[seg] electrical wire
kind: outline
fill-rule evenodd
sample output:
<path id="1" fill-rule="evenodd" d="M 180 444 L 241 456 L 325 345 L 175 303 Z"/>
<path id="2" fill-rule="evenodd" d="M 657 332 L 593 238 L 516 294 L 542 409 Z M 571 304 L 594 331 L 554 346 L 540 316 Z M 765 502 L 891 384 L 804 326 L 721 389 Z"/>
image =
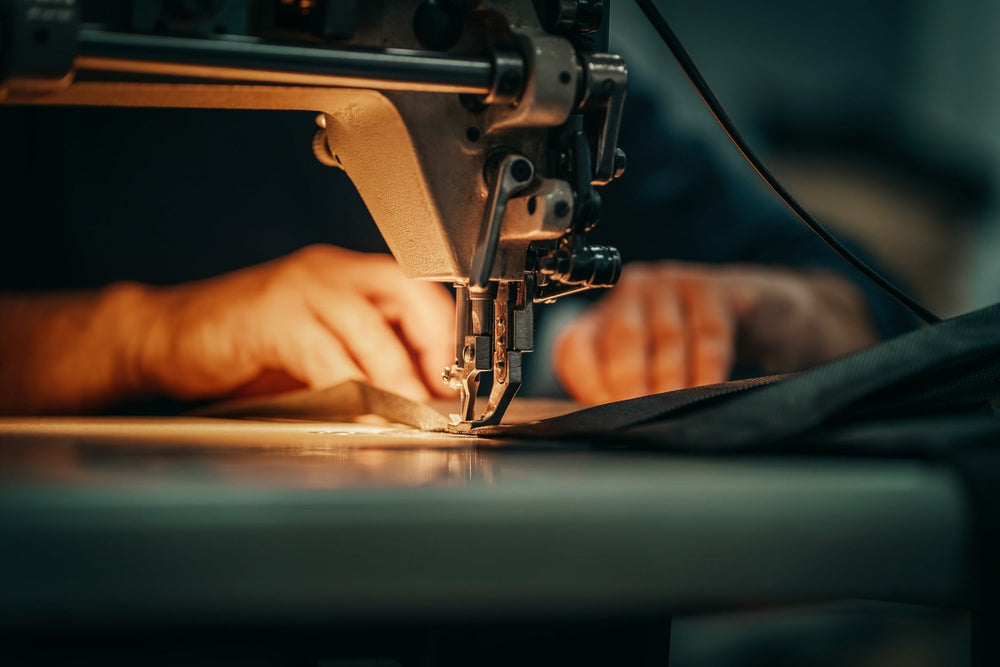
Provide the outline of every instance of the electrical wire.
<path id="1" fill-rule="evenodd" d="M 731 141 L 762 179 L 793 213 L 831 248 L 858 271 L 919 318 L 929 324 L 940 322 L 940 318 L 859 258 L 841 243 L 794 198 L 762 162 L 750 147 L 734 125 L 686 50 L 652 0 L 636 0 L 637 4 L 667 46 L 713 116 Z"/>

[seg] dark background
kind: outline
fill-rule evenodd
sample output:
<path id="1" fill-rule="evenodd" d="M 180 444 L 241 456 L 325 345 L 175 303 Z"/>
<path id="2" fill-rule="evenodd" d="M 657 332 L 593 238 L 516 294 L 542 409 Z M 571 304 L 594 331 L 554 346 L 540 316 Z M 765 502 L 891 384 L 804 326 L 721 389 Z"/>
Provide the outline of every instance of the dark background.
<path id="1" fill-rule="evenodd" d="M 658 4 L 745 135 L 758 147 L 789 188 L 826 221 L 865 240 L 883 264 L 905 279 L 928 304 L 946 314 L 1000 300 L 1000 228 L 993 194 L 1000 172 L 1000 4 L 974 0 L 776 0 L 744 2 L 737 0 L 661 0 Z M 663 83 L 658 89 L 675 122 L 711 140 L 724 160 L 740 161 L 715 125 L 631 2 L 614 1 L 613 45 L 627 57 L 634 78 L 652 75 Z"/>
<path id="2" fill-rule="evenodd" d="M 1000 154 L 998 127 L 1000 51 L 992 42 L 1000 27 L 1000 6 L 971 0 L 832 0 L 744 2 L 733 0 L 687 0 L 659 3 L 739 126 L 804 202 L 829 223 L 865 240 L 881 263 L 903 278 L 931 307 L 947 315 L 1000 297 L 1000 262 L 993 261 L 1000 243 L 993 193 Z M 312 113 L 0 108 L 1 152 L 53 164 L 41 179 L 24 162 L 2 160 L 3 284 L 14 288 L 98 285 L 124 276 L 160 284 L 199 278 L 283 254 L 305 243 L 327 241 L 365 249 L 384 248 L 343 174 L 316 164 L 308 147 L 314 129 Z M 655 93 L 678 132 L 707 140 L 719 161 L 753 179 L 709 117 L 667 53 L 631 2 L 616 0 L 612 16 L 612 48 L 625 54 L 635 86 Z M 666 150 L 658 158 L 669 166 L 689 158 Z M 86 224 L 79 224 L 80 210 L 88 211 Z M 627 129 L 641 140 L 643 128 Z"/>

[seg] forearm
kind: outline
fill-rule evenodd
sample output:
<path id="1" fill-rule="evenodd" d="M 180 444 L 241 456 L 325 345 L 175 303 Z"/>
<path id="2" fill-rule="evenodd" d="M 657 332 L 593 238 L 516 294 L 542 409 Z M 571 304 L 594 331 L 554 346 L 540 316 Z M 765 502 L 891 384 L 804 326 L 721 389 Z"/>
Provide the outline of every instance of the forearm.
<path id="1" fill-rule="evenodd" d="M 147 288 L 133 283 L 118 283 L 99 290 L 32 294 L 0 294 L 0 413 L 15 414 L 75 413 L 95 410 L 144 394 L 145 388 L 139 374 L 138 358 L 148 327 Z"/>

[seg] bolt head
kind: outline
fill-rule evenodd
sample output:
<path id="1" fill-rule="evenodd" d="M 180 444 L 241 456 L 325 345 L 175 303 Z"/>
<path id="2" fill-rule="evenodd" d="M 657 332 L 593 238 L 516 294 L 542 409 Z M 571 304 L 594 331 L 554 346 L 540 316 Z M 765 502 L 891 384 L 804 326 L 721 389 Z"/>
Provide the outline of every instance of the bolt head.
<path id="1" fill-rule="evenodd" d="M 511 165 L 511 174 L 516 181 L 522 183 L 530 179 L 533 171 L 530 163 L 524 159 L 519 159 Z"/>

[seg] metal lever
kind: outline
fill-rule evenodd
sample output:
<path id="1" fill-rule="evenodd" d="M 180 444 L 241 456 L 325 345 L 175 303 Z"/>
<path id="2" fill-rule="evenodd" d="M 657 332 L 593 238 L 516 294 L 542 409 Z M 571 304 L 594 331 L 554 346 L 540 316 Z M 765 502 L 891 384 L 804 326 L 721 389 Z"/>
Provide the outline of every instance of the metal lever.
<path id="1" fill-rule="evenodd" d="M 509 199 L 515 194 L 528 187 L 534 175 L 534 167 L 528 159 L 519 154 L 509 153 L 503 157 L 498 166 L 497 173 L 487 201 L 479 239 L 473 257 L 470 275 L 470 288 L 486 289 L 492 271 L 500 236 L 502 221 Z"/>
<path id="2" fill-rule="evenodd" d="M 622 57 L 612 54 L 597 53 L 584 56 L 586 79 L 585 95 L 581 103 L 582 108 L 599 110 L 603 117 L 595 148 L 593 176 L 593 185 L 605 185 L 622 173 L 625 168 L 625 154 L 617 146 L 617 142 L 625 99 L 627 80 L 627 71 Z"/>

